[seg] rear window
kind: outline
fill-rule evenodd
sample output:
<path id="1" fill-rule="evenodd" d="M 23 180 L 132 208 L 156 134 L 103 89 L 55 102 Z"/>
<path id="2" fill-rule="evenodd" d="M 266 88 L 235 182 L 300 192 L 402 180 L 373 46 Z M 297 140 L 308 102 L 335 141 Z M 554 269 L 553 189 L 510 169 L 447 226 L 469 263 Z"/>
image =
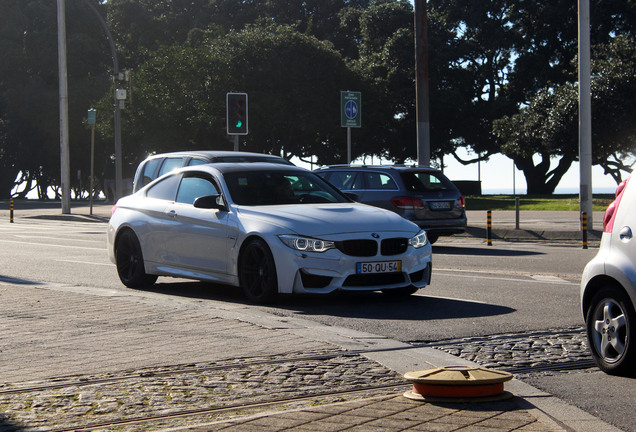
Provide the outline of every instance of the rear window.
<path id="1" fill-rule="evenodd" d="M 402 172 L 401 176 L 407 190 L 413 192 L 426 192 L 437 191 L 454 190 L 455 186 L 441 173 L 421 171 L 423 172 Z"/>

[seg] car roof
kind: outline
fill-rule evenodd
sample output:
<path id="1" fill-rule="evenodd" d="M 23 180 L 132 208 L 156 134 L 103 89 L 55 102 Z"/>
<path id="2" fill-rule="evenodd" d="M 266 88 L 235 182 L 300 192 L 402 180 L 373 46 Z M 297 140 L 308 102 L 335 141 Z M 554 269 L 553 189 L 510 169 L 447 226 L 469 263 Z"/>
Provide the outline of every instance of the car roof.
<path id="1" fill-rule="evenodd" d="M 264 154 L 252 152 L 219 151 L 213 150 L 195 150 L 193 151 L 182 151 L 162 153 L 149 156 L 148 158 L 175 157 L 199 157 L 211 160 L 216 158 L 231 157 L 239 157 L 243 156 L 250 157 L 260 157 L 280 159 L 285 159 L 276 155 Z"/>
<path id="2" fill-rule="evenodd" d="M 301 167 L 296 166 L 292 164 L 288 165 L 282 164 L 275 164 L 264 162 L 226 163 L 222 162 L 220 163 L 200 165 L 185 167 L 180 170 L 181 172 L 201 170 L 217 171 L 222 174 L 248 171 L 252 172 L 259 171 L 267 171 L 271 172 L 275 171 L 288 173 L 295 172 L 310 173 L 311 171 Z"/>
<path id="3" fill-rule="evenodd" d="M 390 165 L 368 165 L 364 164 L 360 165 L 350 164 L 337 164 L 335 165 L 328 165 L 317 168 L 315 171 L 327 170 L 332 169 L 368 169 L 387 170 L 408 171 L 423 170 L 437 172 L 441 172 L 440 170 L 427 165 L 419 165 L 415 164 L 411 165 L 398 164 Z"/>

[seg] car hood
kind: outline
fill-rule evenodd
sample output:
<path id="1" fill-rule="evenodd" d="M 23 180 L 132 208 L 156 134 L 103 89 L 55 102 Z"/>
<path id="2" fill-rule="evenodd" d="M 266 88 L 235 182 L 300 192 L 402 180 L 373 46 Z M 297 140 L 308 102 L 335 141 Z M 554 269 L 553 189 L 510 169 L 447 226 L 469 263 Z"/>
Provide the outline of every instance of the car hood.
<path id="1" fill-rule="evenodd" d="M 264 222 L 300 234 L 310 236 L 319 236 L 365 232 L 389 231 L 415 234 L 420 230 L 416 225 L 393 212 L 384 209 L 357 203 L 344 203 L 342 204 L 308 204 L 246 207 L 248 206 L 241 206 L 237 208 L 239 216 L 244 225 L 248 225 L 250 220 L 260 223 Z"/>

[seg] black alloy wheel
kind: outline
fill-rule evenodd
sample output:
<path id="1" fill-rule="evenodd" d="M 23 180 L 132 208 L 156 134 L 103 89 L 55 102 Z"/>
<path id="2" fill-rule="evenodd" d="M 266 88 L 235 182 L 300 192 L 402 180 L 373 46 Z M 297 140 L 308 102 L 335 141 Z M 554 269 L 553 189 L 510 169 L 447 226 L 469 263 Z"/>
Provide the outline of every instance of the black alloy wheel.
<path id="1" fill-rule="evenodd" d="M 247 244 L 242 251 L 239 263 L 239 281 L 246 297 L 251 301 L 255 303 L 265 303 L 271 301 L 278 292 L 277 274 L 273 256 L 267 244 L 262 239 L 254 239 Z"/>
<path id="2" fill-rule="evenodd" d="M 133 288 L 145 288 L 153 285 L 157 279 L 157 275 L 149 275 L 145 273 L 143 257 L 141 247 L 138 239 L 132 230 L 128 229 L 118 235 L 115 248 L 116 265 L 119 277 L 121 281 L 126 287 Z"/>

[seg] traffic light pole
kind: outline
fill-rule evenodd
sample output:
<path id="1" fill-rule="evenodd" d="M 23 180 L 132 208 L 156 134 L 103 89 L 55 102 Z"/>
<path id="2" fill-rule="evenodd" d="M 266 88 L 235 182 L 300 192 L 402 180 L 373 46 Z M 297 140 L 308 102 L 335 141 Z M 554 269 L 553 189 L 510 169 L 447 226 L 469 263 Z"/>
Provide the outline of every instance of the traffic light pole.
<path id="1" fill-rule="evenodd" d="M 239 139 L 238 135 L 234 135 L 233 141 L 234 143 L 234 151 L 238 151 L 239 149 Z"/>

